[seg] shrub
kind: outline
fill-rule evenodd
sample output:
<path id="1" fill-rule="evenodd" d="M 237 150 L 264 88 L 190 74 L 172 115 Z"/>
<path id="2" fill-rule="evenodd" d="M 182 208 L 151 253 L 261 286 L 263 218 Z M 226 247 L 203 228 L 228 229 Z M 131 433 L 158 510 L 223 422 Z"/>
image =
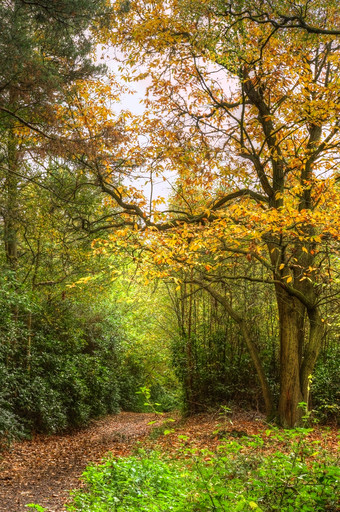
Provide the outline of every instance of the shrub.
<path id="1" fill-rule="evenodd" d="M 11 405 L 0 395 L 0 451 L 6 449 L 14 439 L 19 438 L 24 436 L 24 432 L 20 420 L 14 413 L 11 409 Z"/>
<path id="2" fill-rule="evenodd" d="M 31 333 L 27 327 L 27 320 L 29 300 L 24 293 L 6 287 L 7 295 L 3 301 L 0 297 L 0 311 L 2 315 L 0 323 L 0 381 L 2 385 L 0 400 L 0 448 L 5 447 L 10 440 L 33 431 L 53 433 L 72 427 L 84 425 L 92 418 L 119 410 L 119 389 L 117 376 L 120 363 L 117 356 L 120 341 L 119 322 L 113 310 L 99 314 L 98 310 L 99 306 L 80 306 L 77 302 L 55 303 L 52 313 L 50 304 L 42 306 L 34 305 L 31 301 L 30 308 L 35 311 L 31 316 Z M 13 316 L 13 299 L 17 314 Z"/>
<path id="3" fill-rule="evenodd" d="M 159 453 L 153 452 L 148 455 L 143 451 L 137 456 L 121 459 L 108 459 L 102 465 L 89 467 L 83 475 L 88 489 L 79 491 L 74 494 L 73 504 L 68 507 L 68 511 L 89 512 L 153 512 L 182 511 L 195 512 L 214 511 L 225 512 L 250 511 L 274 512 L 321 512 L 338 510 L 340 468 L 319 442 L 308 444 L 305 438 L 309 431 L 300 429 L 292 432 L 266 432 L 270 440 L 281 443 L 283 450 L 268 454 L 260 450 L 264 443 L 260 436 L 245 437 L 237 441 L 229 441 L 220 446 L 218 453 L 212 453 L 205 450 L 196 453 L 187 451 L 185 458 L 176 461 L 164 459 Z"/>

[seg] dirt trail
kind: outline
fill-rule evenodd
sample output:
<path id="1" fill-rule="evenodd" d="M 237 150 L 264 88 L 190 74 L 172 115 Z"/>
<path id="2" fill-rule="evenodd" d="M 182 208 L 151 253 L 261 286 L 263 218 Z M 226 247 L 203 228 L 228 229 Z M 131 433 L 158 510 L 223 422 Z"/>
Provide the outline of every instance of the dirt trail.
<path id="1" fill-rule="evenodd" d="M 44 507 L 50 512 L 64 512 L 63 504 L 69 499 L 69 490 L 80 486 L 79 478 L 87 465 L 92 462 L 98 462 L 108 451 L 120 456 L 128 455 L 137 441 L 147 435 L 152 427 L 147 423 L 155 419 L 155 415 L 139 413 L 121 413 L 95 422 L 89 427 L 76 433 L 60 436 L 37 436 L 30 441 L 16 442 L 0 461 L 0 512 L 19 512 L 32 510 L 24 506 L 29 503 L 37 503 Z"/>

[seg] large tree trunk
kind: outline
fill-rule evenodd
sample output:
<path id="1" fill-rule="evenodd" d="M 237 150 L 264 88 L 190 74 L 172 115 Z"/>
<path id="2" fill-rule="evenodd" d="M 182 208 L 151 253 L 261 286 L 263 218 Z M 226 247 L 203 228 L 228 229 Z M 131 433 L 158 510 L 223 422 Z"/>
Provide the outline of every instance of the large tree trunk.
<path id="1" fill-rule="evenodd" d="M 280 331 L 280 395 L 278 409 L 278 418 L 281 425 L 288 428 L 294 427 L 300 424 L 303 416 L 303 408 L 298 405 L 302 402 L 308 404 L 308 396 L 309 378 L 313 371 L 320 350 L 324 328 L 320 315 L 317 309 L 306 310 L 305 306 L 296 298 L 291 296 L 282 289 L 278 288 L 276 292 L 279 313 Z M 305 332 L 305 321 L 307 316 L 309 323 L 309 334 L 307 340 Z"/>
<path id="2" fill-rule="evenodd" d="M 304 311 L 297 299 L 290 297 L 280 289 L 277 293 L 277 297 L 279 313 L 280 333 L 280 393 L 278 409 L 278 418 L 280 423 L 285 427 L 294 427 L 300 422 L 301 416 L 301 410 L 298 404 L 303 401 L 302 392 L 300 382 L 300 369 L 303 339 L 304 317 Z"/>

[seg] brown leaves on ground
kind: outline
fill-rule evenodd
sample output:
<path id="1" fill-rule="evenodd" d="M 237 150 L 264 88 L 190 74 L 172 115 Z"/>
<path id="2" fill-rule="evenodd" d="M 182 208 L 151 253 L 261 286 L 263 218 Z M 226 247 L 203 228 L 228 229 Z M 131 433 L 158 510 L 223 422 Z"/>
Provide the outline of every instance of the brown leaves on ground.
<path id="1" fill-rule="evenodd" d="M 63 504 L 69 499 L 69 490 L 80 487 L 79 477 L 89 463 L 98 463 L 109 452 L 118 457 L 128 456 L 140 445 L 147 449 L 158 449 L 176 456 L 183 456 L 183 448 L 193 448 L 215 450 L 224 439 L 234 440 L 245 435 L 249 436 L 259 434 L 265 440 L 262 449 L 265 454 L 287 448 L 285 444 L 267 435 L 265 430 L 270 429 L 261 415 L 239 412 L 234 414 L 201 414 L 185 419 L 172 414 L 161 416 L 143 413 L 122 413 L 93 422 L 90 427 L 74 433 L 65 435 L 43 436 L 39 435 L 30 441 L 18 442 L 5 454 L 0 464 L 0 512 L 19 512 L 30 510 L 24 507 L 26 503 L 38 503 L 51 512 L 64 512 Z M 310 433 L 308 441 L 323 440 L 329 451 L 335 453 L 338 448 L 337 436 L 338 432 L 335 428 L 328 430 L 320 428 Z M 148 424 L 156 420 L 154 424 Z"/>
<path id="2" fill-rule="evenodd" d="M 60 512 L 64 510 L 63 505 L 69 497 L 69 490 L 80 486 L 79 478 L 89 463 L 99 462 L 102 457 L 110 451 L 117 456 L 126 456 L 130 454 L 135 442 L 146 436 L 152 428 L 148 423 L 155 418 L 155 414 L 121 413 L 94 422 L 87 428 L 70 434 L 47 436 L 39 435 L 28 441 L 14 443 L 11 449 L 0 460 L 0 512 L 19 512 L 31 510 L 24 506 L 29 503 L 37 503 L 46 508 L 50 512 Z"/>
<path id="3" fill-rule="evenodd" d="M 165 416 L 162 424 L 155 428 L 151 436 L 142 443 L 145 448 L 158 449 L 163 453 L 168 452 L 174 455 L 183 453 L 183 448 L 188 450 L 195 449 L 207 449 L 214 452 L 219 446 L 227 441 L 239 441 L 244 436 L 251 436 L 258 435 L 264 440 L 260 450 L 265 455 L 278 451 L 290 451 L 292 439 L 289 435 L 288 441 L 279 438 L 285 438 L 283 431 L 274 432 L 275 427 L 266 423 L 264 416 L 253 412 L 238 411 L 233 414 L 216 413 L 212 414 L 201 414 L 190 417 L 183 420 L 173 417 L 174 423 L 168 422 Z M 329 453 L 339 456 L 339 430 L 335 427 L 316 427 L 306 435 L 306 443 L 310 444 L 315 441 L 321 441 Z"/>

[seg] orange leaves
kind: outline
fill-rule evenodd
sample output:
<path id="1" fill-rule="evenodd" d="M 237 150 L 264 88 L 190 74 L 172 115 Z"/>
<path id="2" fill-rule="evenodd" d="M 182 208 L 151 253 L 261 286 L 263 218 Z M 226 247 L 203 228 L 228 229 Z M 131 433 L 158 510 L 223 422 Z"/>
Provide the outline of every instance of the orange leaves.
<path id="1" fill-rule="evenodd" d="M 138 0 L 130 3 L 125 10 L 117 0 L 112 30 L 102 38 L 119 44 L 131 68 L 124 75 L 149 80 L 144 116 L 119 118 L 122 133 L 109 141 L 122 161 L 124 190 L 116 188 L 124 199 L 141 208 L 139 227 L 144 231 L 136 234 L 135 220 L 126 207 L 124 221 L 132 224 L 131 231 L 121 230 L 115 234 L 115 244 L 132 243 L 132 247 L 146 247 L 145 272 L 151 275 L 174 275 L 184 268 L 192 267 L 211 272 L 222 272 L 230 253 L 241 254 L 244 261 L 254 265 L 260 262 L 286 284 L 299 285 L 312 275 L 316 280 L 313 260 L 321 258 L 323 242 L 333 246 L 340 238 L 340 190 L 333 176 L 337 172 L 340 134 L 336 124 L 340 114 L 339 89 L 339 50 L 330 37 L 323 42 L 295 31 L 271 33 L 272 27 L 243 19 L 244 26 L 231 25 L 228 16 L 206 1 L 191 2 Z M 105 103 L 97 108 L 90 93 L 85 92 L 83 102 L 87 103 L 83 124 L 90 128 L 105 117 Z M 168 206 L 157 194 L 148 199 L 142 192 L 142 187 L 153 189 L 155 180 L 168 184 Z M 117 176 L 105 138 L 102 147 L 96 141 L 95 148 L 107 157 L 107 181 L 112 184 Z M 223 199 L 234 192 L 230 201 Z"/>

